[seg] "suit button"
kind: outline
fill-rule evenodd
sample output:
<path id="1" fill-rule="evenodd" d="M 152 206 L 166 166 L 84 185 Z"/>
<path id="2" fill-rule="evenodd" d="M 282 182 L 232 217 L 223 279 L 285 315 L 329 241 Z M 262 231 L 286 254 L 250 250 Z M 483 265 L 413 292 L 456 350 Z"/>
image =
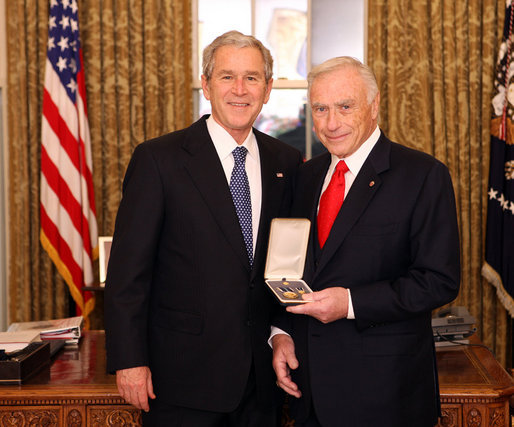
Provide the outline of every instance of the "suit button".
<path id="1" fill-rule="evenodd" d="M 254 289 L 255 288 L 255 284 L 253 281 L 249 283 L 251 284 L 249 285 L 250 289 Z"/>
<path id="2" fill-rule="evenodd" d="M 248 327 L 252 326 L 252 321 L 251 320 L 247 320 L 247 325 Z"/>

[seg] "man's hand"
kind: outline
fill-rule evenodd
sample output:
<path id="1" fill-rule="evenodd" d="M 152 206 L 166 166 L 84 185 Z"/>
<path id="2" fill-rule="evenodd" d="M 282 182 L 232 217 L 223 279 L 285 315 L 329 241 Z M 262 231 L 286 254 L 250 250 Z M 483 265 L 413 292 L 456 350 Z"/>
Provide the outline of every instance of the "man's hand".
<path id="1" fill-rule="evenodd" d="M 295 369 L 300 365 L 295 355 L 295 349 L 293 340 L 289 335 L 283 334 L 277 334 L 272 338 L 273 354 L 273 365 L 277 378 L 277 385 L 289 394 L 298 398 L 301 397 L 301 393 L 296 384 L 291 379 L 290 370 Z"/>
<path id="2" fill-rule="evenodd" d="M 346 288 L 338 287 L 331 287 L 320 291 L 302 295 L 303 299 L 311 302 L 294 306 L 287 307 L 286 310 L 292 313 L 309 315 L 326 324 L 347 317 L 348 311 L 348 291 Z"/>
<path id="3" fill-rule="evenodd" d="M 116 371 L 116 379 L 118 390 L 122 398 L 137 408 L 148 412 L 149 410 L 148 397 L 155 399 L 155 395 L 153 391 L 153 387 L 150 369 L 144 365 L 140 367 L 137 367 L 126 369 Z"/>

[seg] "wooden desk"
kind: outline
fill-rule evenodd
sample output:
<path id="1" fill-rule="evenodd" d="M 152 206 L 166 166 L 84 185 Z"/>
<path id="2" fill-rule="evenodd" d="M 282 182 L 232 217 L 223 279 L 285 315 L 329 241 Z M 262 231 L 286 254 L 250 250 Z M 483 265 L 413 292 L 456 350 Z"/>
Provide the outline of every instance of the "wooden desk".
<path id="1" fill-rule="evenodd" d="M 512 377 L 507 373 L 486 348 L 474 346 L 453 346 L 436 349 L 442 410 L 442 416 L 438 425 L 442 427 L 458 427 L 462 426 L 473 427 L 503 427 L 510 426 L 509 403 L 509 397 L 514 394 L 514 383 Z M 479 344 L 478 338 L 473 337 L 470 343 Z"/>
<path id="2" fill-rule="evenodd" d="M 105 354 L 105 340 L 103 331 L 90 331 L 83 334 L 78 349 L 63 349 L 59 351 L 51 365 L 40 371 L 21 385 L 0 385 L 0 426 L 14 426 L 18 427 L 31 426 L 68 426 L 72 427 L 91 426 L 99 427 L 110 426 L 141 426 L 141 412 L 128 404 L 119 396 L 115 382 L 115 377 L 106 373 Z"/>
<path id="3" fill-rule="evenodd" d="M 79 349 L 61 350 L 52 364 L 21 385 L 0 385 L 0 426 L 69 426 L 74 427 L 91 426 L 98 427 L 123 425 L 132 427 L 141 425 L 140 411 L 124 402 L 118 394 L 114 376 L 106 374 L 104 331 L 88 331 L 81 339 Z M 499 427 L 510 426 L 509 407 L 509 397 L 514 394 L 514 381 L 484 347 L 457 347 L 437 348 L 442 414 L 439 427 Z"/>

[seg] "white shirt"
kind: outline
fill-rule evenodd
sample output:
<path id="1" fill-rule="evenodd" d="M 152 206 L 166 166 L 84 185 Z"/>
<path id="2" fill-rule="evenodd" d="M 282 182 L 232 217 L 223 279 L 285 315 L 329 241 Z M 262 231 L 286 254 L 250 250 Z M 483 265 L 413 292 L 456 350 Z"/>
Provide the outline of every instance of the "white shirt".
<path id="1" fill-rule="evenodd" d="M 370 136 L 354 153 L 347 157 L 342 159 L 332 154 L 332 159 L 326 175 L 322 189 L 321 194 L 325 191 L 328 186 L 338 162 L 344 160 L 349 169 L 345 174 L 345 198 L 348 193 L 360 170 L 380 136 L 380 130 L 378 125 Z M 347 289 L 348 293 L 348 308 L 347 319 L 355 319 L 350 289 Z M 271 333 L 268 342 L 271 347 L 271 341 L 274 335 L 281 333 L 286 334 L 283 330 L 274 326 L 271 326 Z M 319 208 L 319 200 L 318 202 L 318 210 Z"/>
<path id="2" fill-rule="evenodd" d="M 349 169 L 345 174 L 345 198 L 348 193 L 357 175 L 368 156 L 378 140 L 380 136 L 380 129 L 377 127 L 367 140 L 351 155 L 342 159 L 334 155 L 331 156 L 332 160 L 326 175 L 321 194 L 325 191 L 328 186 L 338 162 L 344 160 Z M 318 209 L 319 207 L 319 201 L 318 203 Z"/>
<path id="3" fill-rule="evenodd" d="M 380 137 L 380 128 L 377 126 L 373 133 L 369 137 L 354 153 L 347 157 L 342 159 L 332 154 L 332 160 L 326 175 L 322 189 L 321 194 L 325 191 L 328 186 L 338 162 L 344 160 L 349 170 L 345 173 L 345 198 L 348 193 L 360 170 L 366 159 Z M 348 310 L 347 319 L 355 319 L 350 290 L 348 288 Z M 318 210 L 319 208 L 319 200 L 318 202 Z"/>
<path id="4" fill-rule="evenodd" d="M 260 160 L 258 145 L 254 134 L 251 129 L 243 144 L 239 145 L 229 133 L 219 124 L 215 121 L 211 115 L 206 121 L 209 134 L 213 142 L 225 173 L 228 185 L 230 182 L 231 176 L 234 165 L 234 160 L 232 152 L 237 146 L 244 146 L 248 151 L 245 163 L 245 168 L 248 178 L 249 183 L 252 209 L 252 226 L 253 248 L 255 254 L 256 239 L 258 231 L 261 208 L 262 196 L 262 190 Z"/>

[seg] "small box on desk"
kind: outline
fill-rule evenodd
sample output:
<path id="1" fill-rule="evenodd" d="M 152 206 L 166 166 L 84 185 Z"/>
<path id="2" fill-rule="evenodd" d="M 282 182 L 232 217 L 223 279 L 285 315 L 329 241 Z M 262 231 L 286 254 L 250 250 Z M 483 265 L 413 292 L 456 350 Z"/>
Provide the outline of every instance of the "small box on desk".
<path id="1" fill-rule="evenodd" d="M 21 350 L 15 354 L 11 355 L 9 359 L 0 361 L 0 385 L 5 384 L 20 384 L 44 367 L 49 365 L 50 361 L 50 342 L 31 342 L 25 349 Z"/>
<path id="2" fill-rule="evenodd" d="M 295 305 L 307 302 L 301 299 L 303 294 L 312 292 L 308 285 L 302 280 L 310 228 L 310 220 L 303 218 L 274 218 L 271 223 L 270 236 L 265 271 L 265 282 L 278 300 L 283 305 Z"/>

